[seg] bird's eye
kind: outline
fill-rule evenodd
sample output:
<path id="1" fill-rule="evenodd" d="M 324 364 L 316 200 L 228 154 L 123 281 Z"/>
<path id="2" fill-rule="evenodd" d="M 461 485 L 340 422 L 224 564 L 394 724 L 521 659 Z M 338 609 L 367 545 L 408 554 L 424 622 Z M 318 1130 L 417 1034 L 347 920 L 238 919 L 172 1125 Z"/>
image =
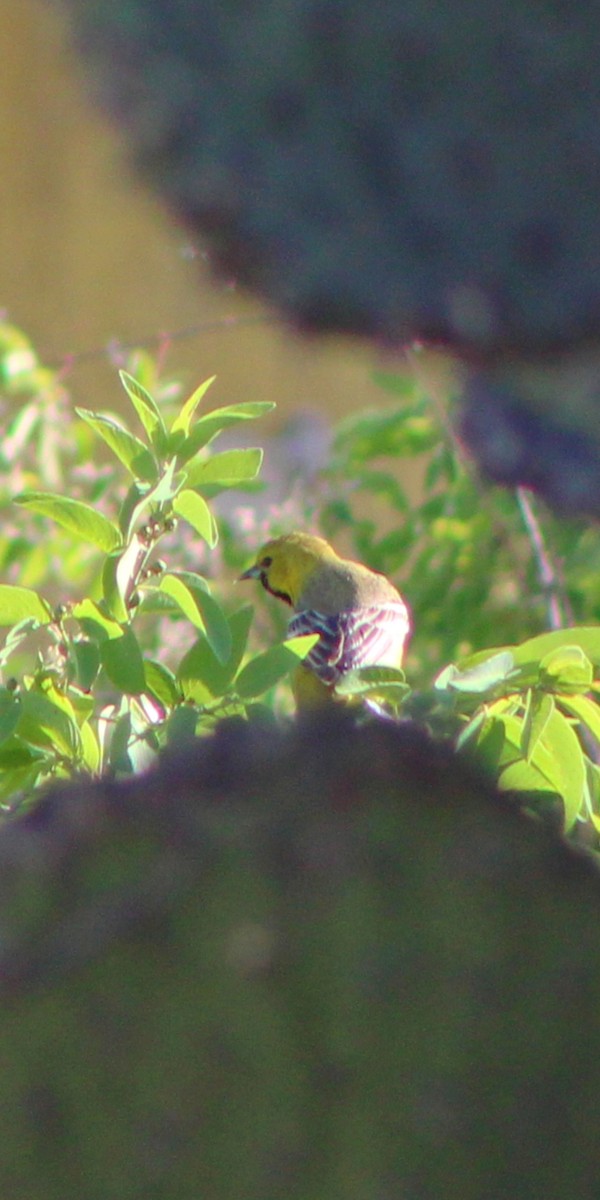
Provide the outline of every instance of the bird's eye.
<path id="1" fill-rule="evenodd" d="M 273 561 L 271 556 L 265 556 L 261 561 L 261 567 L 267 568 L 271 566 Z"/>

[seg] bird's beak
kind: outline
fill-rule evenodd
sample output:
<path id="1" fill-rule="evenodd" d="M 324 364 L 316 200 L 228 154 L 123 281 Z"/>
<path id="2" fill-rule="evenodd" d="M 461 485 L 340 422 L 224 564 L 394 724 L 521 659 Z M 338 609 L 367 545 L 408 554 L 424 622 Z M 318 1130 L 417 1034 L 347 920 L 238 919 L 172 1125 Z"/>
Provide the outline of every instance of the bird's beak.
<path id="1" fill-rule="evenodd" d="M 251 579 L 256 579 L 260 578 L 260 567 L 256 563 L 239 576 L 237 581 L 239 582 Z"/>

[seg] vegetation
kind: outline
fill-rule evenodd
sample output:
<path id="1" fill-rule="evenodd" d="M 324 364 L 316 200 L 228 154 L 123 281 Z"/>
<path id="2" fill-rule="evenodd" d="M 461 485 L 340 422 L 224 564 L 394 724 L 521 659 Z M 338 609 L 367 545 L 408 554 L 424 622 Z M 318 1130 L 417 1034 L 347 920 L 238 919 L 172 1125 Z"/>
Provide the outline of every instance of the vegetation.
<path id="1" fill-rule="evenodd" d="M 414 635 L 404 674 L 372 668 L 343 681 L 345 696 L 386 695 L 386 716 L 426 723 L 435 738 L 451 738 L 527 808 L 593 843 L 600 828 L 600 623 L 600 540 L 596 529 L 555 520 L 528 495 L 487 488 L 474 477 L 439 410 L 412 374 L 379 374 L 383 403 L 376 411 L 355 413 L 335 431 L 328 469 L 289 505 L 256 518 L 248 496 L 222 510 L 223 494 L 258 491 L 262 450 L 219 442 L 225 431 L 263 416 L 272 406 L 256 398 L 209 408 L 210 378 L 183 401 L 145 353 L 133 354 L 121 376 L 130 418 L 75 408 L 59 375 L 43 365 L 20 330 L 0 325 L 0 378 L 5 429 L 2 448 L 4 522 L 0 543 L 0 625 L 7 631 L 0 654 L 0 800 L 8 816 L 31 804 L 39 786 L 54 778 L 132 774 L 150 765 L 162 746 L 207 733 L 225 714 L 284 721 L 291 708 L 285 678 L 315 639 L 287 639 L 280 611 L 257 597 L 259 619 L 229 584 L 250 559 L 259 540 L 294 526 L 318 530 L 400 584 L 413 612 Z M 402 483 L 407 466 L 420 471 L 419 500 L 411 500 Z M 359 719 L 381 719 L 365 708 Z"/>

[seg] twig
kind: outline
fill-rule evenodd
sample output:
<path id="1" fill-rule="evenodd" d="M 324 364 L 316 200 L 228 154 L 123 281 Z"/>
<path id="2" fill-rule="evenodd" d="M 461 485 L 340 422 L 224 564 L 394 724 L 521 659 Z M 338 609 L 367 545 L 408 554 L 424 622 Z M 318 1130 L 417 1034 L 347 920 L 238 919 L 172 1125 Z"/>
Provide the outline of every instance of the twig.
<path id="1" fill-rule="evenodd" d="M 79 364 L 104 358 L 112 359 L 119 354 L 124 354 L 142 348 L 161 348 L 162 344 L 183 340 L 219 330 L 244 328 L 250 326 L 275 324 L 277 319 L 267 314 L 259 314 L 252 316 L 227 316 L 196 324 L 188 327 L 166 332 L 161 332 L 122 342 L 116 339 L 101 347 L 99 346 L 72 353 L 67 352 L 63 355 L 39 356 L 46 366 L 56 369 L 75 366 Z"/>
<path id="2" fill-rule="evenodd" d="M 572 615 L 569 610 L 569 603 L 556 570 L 549 556 L 540 524 L 535 511 L 532 496 L 528 489 L 521 486 L 516 488 L 516 497 L 524 524 L 532 546 L 541 587 L 546 599 L 548 610 L 548 623 L 551 630 L 559 630 L 571 623 Z"/>

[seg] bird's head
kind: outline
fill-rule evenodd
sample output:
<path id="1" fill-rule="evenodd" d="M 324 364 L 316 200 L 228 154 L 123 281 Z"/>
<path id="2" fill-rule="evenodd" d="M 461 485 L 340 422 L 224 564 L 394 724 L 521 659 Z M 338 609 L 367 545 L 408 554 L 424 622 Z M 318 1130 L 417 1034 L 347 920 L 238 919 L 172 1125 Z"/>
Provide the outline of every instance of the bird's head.
<path id="1" fill-rule="evenodd" d="M 327 561 L 337 561 L 338 555 L 325 540 L 317 536 L 299 532 L 295 532 L 270 540 L 259 550 L 255 563 L 240 576 L 240 580 L 259 579 L 263 586 L 268 592 L 292 606 L 296 604 L 314 570 Z"/>

